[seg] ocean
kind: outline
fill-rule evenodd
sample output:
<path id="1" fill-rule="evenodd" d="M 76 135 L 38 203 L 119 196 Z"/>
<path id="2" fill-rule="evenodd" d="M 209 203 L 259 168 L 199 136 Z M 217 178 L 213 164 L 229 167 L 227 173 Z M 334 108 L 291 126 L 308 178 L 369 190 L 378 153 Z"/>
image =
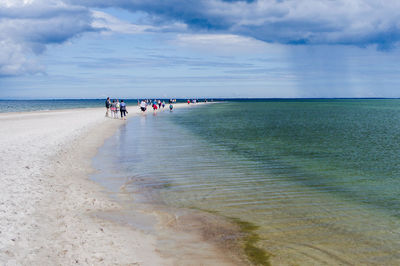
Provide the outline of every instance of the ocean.
<path id="1" fill-rule="evenodd" d="M 400 265 L 400 99 L 316 99 L 312 100 L 276 100 L 230 101 L 168 111 L 131 118 L 114 136 L 107 140 L 94 159 L 94 166 L 99 172 L 91 178 L 116 191 L 122 186 L 133 195 L 146 193 L 147 199 L 167 206 L 199 210 L 253 225 L 257 240 L 254 245 L 269 254 L 271 263 L 282 265 Z"/>
<path id="2" fill-rule="evenodd" d="M 59 110 L 63 109 L 86 108 L 90 108 L 105 107 L 105 99 L 57 99 L 35 100 L 8 100 L 0 99 L 0 113 L 9 112 L 23 112 L 38 111 Z M 124 99 L 128 106 L 136 106 L 139 99 Z M 186 102 L 186 99 L 177 99 L 177 102 Z M 166 102 L 168 102 L 168 99 L 160 99 Z"/>
<path id="3" fill-rule="evenodd" d="M 9 112 L 20 112 L 39 111 L 58 110 L 62 109 L 83 108 L 88 108 L 103 107 L 105 100 L 97 99 L 78 99 L 76 100 L 72 99 L 70 100 L 0 100 L 0 113 Z"/>

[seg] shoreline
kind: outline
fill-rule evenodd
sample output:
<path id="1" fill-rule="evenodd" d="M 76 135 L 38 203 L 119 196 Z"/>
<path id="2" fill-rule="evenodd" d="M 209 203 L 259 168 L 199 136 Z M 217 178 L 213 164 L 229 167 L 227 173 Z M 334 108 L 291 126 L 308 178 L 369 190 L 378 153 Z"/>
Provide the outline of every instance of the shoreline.
<path id="1" fill-rule="evenodd" d="M 85 108 L 30 112 L 0 113 L 0 119 L 4 126 L 0 131 L 2 151 L 0 165 L 9 171 L 1 174 L 2 182 L 0 186 L 4 192 L 2 196 L 0 233 L 0 261 L 6 264 L 31 264 L 36 265 L 63 264 L 92 264 L 175 265 L 176 259 L 166 256 L 160 251 L 157 237 L 123 223 L 102 218 L 98 213 L 122 212 L 124 207 L 104 193 L 104 188 L 89 179 L 89 175 L 95 171 L 92 167 L 91 160 L 108 137 L 112 136 L 125 121 L 104 118 L 105 108 Z M 230 259 L 226 260 L 219 254 L 215 254 L 219 265 L 230 265 Z M 139 114 L 140 110 L 133 112 L 131 107 L 129 117 Z"/>
<path id="2" fill-rule="evenodd" d="M 64 163 L 55 163 L 54 172 L 59 173 L 56 182 L 59 186 L 53 193 L 52 198 L 49 198 L 49 202 L 42 205 L 45 207 L 58 200 L 58 206 L 55 210 L 57 220 L 53 221 L 53 230 L 62 237 L 53 240 L 59 244 L 62 251 L 61 261 L 56 262 L 60 264 L 69 264 L 77 261 L 89 264 L 101 264 L 108 265 L 113 264 L 154 265 L 167 264 L 156 251 L 155 240 L 139 231 L 130 229 L 97 217 L 94 213 L 120 210 L 122 206 L 108 198 L 106 194 L 102 193 L 103 188 L 88 178 L 95 170 L 91 167 L 91 158 L 96 154 L 98 149 L 108 137 L 112 136 L 125 121 L 111 119 L 95 129 L 89 131 L 66 149 L 61 157 Z M 61 183 L 68 178 L 71 178 L 68 183 Z M 108 122 L 113 123 L 112 128 Z M 67 242 L 60 239 L 67 239 Z M 73 165 L 76 169 L 71 169 Z"/>
<path id="3" fill-rule="evenodd" d="M 250 223 L 201 209 L 171 206 L 162 200 L 154 191 L 148 190 L 144 187 L 137 186 L 141 178 L 130 177 L 128 172 L 120 175 L 116 169 L 109 172 L 105 169 L 114 166 L 108 165 L 108 154 L 112 151 L 112 147 L 117 146 L 120 138 L 126 138 L 125 134 L 121 132 L 113 135 L 112 140 L 103 145 L 100 158 L 95 158 L 94 164 L 102 172 L 91 175 L 91 179 L 100 184 L 111 197 L 124 206 L 124 210 L 99 215 L 103 218 L 140 227 L 145 231 L 155 236 L 162 242 L 168 242 L 168 246 L 164 244 L 160 247 L 162 254 L 174 259 L 174 265 L 191 265 L 191 260 L 202 262 L 198 265 L 268 265 L 269 254 L 263 250 L 257 247 L 258 237 L 255 231 L 257 227 Z M 143 220 L 151 220 L 152 226 L 144 225 Z M 138 117 L 131 123 L 135 124 L 142 119 Z M 127 186 L 135 186 L 134 192 L 131 188 L 126 191 Z M 121 130 L 126 133 L 125 124 Z M 222 256 L 215 254 L 215 250 L 220 254 L 226 254 Z M 155 176 L 153 182 L 158 183 Z"/>
<path id="4" fill-rule="evenodd" d="M 95 264 L 99 263 L 106 264 L 119 263 L 117 264 L 138 263 L 145 265 L 158 264 L 162 261 L 154 250 L 153 240 L 136 232 L 126 232 L 110 223 L 94 219 L 88 214 L 96 210 L 118 209 L 117 205 L 100 193 L 100 187 L 88 179 L 87 175 L 91 172 L 90 159 L 107 137 L 111 136 L 123 122 L 122 120 L 110 120 L 104 118 L 104 107 L 90 110 L 61 110 L 36 113 L 9 113 L 0 115 L 0 119 L 5 127 L 0 132 L 3 155 L 0 164 L 8 172 L 2 173 L 2 204 L 0 208 L 2 215 L 0 246 L 0 260 L 5 264 L 40 265 L 67 265 L 75 263 Z M 126 245 L 138 252 L 130 252 L 122 245 Z M 10 161 L 4 160 L 6 154 Z M 15 134 L 8 134 L 9 130 Z"/>
<path id="5" fill-rule="evenodd" d="M 19 110 L 17 109 L 12 109 L 12 111 L 6 111 L 2 110 L 0 105 L 0 115 L 9 114 L 16 114 L 39 113 L 45 113 L 61 111 L 82 110 L 91 110 L 104 108 L 105 111 L 104 102 L 103 100 L 95 105 L 89 106 L 64 106 L 52 107 L 48 109 L 25 109 L 23 108 Z M 191 103 L 189 105 L 185 102 L 178 102 L 173 103 L 174 107 L 178 107 L 179 108 L 185 106 L 189 106 L 193 107 L 198 105 L 216 103 L 220 103 L 220 101 L 213 101 L 211 102 L 203 102 Z M 139 105 L 135 102 L 131 101 L 130 102 L 128 98 L 127 106 L 128 110 L 136 109 Z M 165 109 L 168 109 L 169 103 L 165 102 Z M 146 112 L 152 111 L 150 104 Z M 30 101 L 37 101 L 35 100 L 27 100 Z M 47 101 L 46 99 L 42 101 Z M 5 102 L 7 101 L 3 100 Z M 76 100 L 79 101 L 81 100 Z"/>

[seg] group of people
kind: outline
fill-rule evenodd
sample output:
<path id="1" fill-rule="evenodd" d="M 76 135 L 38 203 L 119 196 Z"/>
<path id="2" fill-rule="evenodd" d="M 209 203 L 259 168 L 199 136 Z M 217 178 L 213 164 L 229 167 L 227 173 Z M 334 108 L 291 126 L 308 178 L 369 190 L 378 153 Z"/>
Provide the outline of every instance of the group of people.
<path id="1" fill-rule="evenodd" d="M 193 103 L 194 104 L 201 102 L 197 99 L 188 99 L 187 102 L 187 104 Z M 204 102 L 207 103 L 207 99 L 204 99 Z"/>
<path id="2" fill-rule="evenodd" d="M 122 118 L 120 119 L 126 120 L 126 115 L 128 114 L 127 107 L 126 103 L 122 100 L 115 99 L 111 101 L 108 96 L 105 105 L 107 110 L 105 116 L 115 119 Z M 145 100 L 138 101 L 138 105 L 143 113 L 146 111 L 148 106 L 151 106 L 153 109 L 155 111 L 162 108 L 164 109 L 166 105 L 165 101 L 158 100 L 154 99 L 154 100 L 145 99 Z M 169 99 L 169 110 L 172 111 L 174 107 L 172 103 L 176 103 L 176 99 Z M 186 104 L 195 103 L 193 104 L 200 102 L 196 99 L 188 99 Z M 207 100 L 204 101 L 207 102 Z"/>
<path id="3" fill-rule="evenodd" d="M 126 120 L 126 116 L 128 112 L 127 109 L 126 104 L 123 99 L 120 101 L 117 99 L 111 101 L 109 97 L 108 97 L 105 103 L 106 108 L 106 112 L 105 116 L 108 117 L 115 119 L 118 119 L 120 114 L 121 119 Z"/>
<path id="4" fill-rule="evenodd" d="M 110 118 L 117 119 L 122 118 L 120 119 L 126 120 L 126 115 L 128 114 L 127 107 L 126 103 L 122 100 L 120 101 L 117 99 L 111 100 L 108 96 L 105 102 L 106 112 L 105 116 Z M 165 108 L 166 104 L 165 101 L 157 100 L 142 100 L 139 104 L 138 100 L 138 104 L 142 112 L 146 111 L 148 106 L 152 107 L 154 111 L 158 109 Z M 172 111 L 173 109 L 173 104 L 177 101 L 173 99 L 169 99 L 169 110 Z"/>
<path id="5" fill-rule="evenodd" d="M 156 100 L 156 99 L 152 101 L 147 99 L 146 100 L 142 100 L 139 104 L 139 101 L 138 103 L 142 112 L 144 112 L 146 111 L 148 106 L 150 106 L 154 109 L 152 110 L 155 111 L 162 108 L 164 109 L 166 105 L 165 102 L 166 101 Z M 171 99 L 172 100 L 169 100 L 170 105 L 169 106 L 170 111 L 174 110 L 173 109 L 173 104 L 171 104 L 175 101 Z"/>

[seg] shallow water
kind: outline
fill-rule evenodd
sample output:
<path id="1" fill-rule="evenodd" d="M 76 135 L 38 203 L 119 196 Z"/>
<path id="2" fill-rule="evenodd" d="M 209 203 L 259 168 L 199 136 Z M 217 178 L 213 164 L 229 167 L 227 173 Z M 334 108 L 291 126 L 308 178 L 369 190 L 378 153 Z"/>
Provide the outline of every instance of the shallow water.
<path id="1" fill-rule="evenodd" d="M 119 190 L 122 186 L 128 193 L 145 195 L 156 202 L 171 206 L 201 209 L 215 212 L 226 217 L 234 217 L 260 226 L 257 232 L 262 240 L 257 244 L 273 255 L 270 261 L 274 264 L 343 264 L 396 265 L 400 263 L 400 208 L 399 199 L 400 178 L 400 100 L 282 100 L 258 102 L 230 102 L 196 107 L 134 118 L 105 143 L 95 160 L 95 165 L 110 189 Z"/>

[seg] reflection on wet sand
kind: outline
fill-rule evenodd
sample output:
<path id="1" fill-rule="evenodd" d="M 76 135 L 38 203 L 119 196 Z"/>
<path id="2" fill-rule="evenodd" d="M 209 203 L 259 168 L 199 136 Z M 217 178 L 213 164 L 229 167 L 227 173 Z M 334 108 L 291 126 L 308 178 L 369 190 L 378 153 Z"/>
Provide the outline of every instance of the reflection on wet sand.
<path id="1" fill-rule="evenodd" d="M 128 202 L 143 205 L 142 212 L 149 211 L 161 218 L 158 229 L 163 232 L 160 243 L 167 243 L 170 235 L 179 235 L 175 231 L 197 233 L 194 242 L 206 239 L 216 247 L 226 247 L 236 255 L 236 250 L 248 250 L 246 259 L 237 252 L 240 263 L 258 263 L 254 258 L 268 259 L 272 265 L 400 265 L 399 221 L 395 208 L 379 208 L 366 202 L 367 196 L 360 198 L 360 193 L 350 193 L 352 188 L 345 182 L 352 182 L 352 178 L 344 178 L 346 171 L 339 171 L 325 179 L 316 174 L 318 169 L 325 173 L 332 170 L 312 161 L 290 157 L 291 153 L 282 157 L 267 155 L 262 162 L 254 157 L 260 144 L 233 142 L 228 145 L 213 144 L 184 127 L 169 120 L 168 114 L 161 114 L 156 117 L 150 116 L 133 119 L 116 135 L 107 142 L 97 155 L 98 166 L 106 180 L 120 180 L 115 190 L 130 196 Z M 241 239 L 238 249 L 230 248 L 231 240 Z M 244 144 L 244 151 L 251 150 L 250 155 L 233 151 Z M 109 153 L 116 149 L 120 151 L 116 157 L 110 159 Z M 188 244 L 199 254 L 204 245 L 194 246 Z M 168 253 L 164 248 L 175 244 L 161 244 L 163 252 Z M 176 248 L 191 254 L 187 248 L 177 246 Z M 191 123 L 200 117 L 197 112 L 194 119 L 187 119 Z M 356 184 L 367 184 L 358 178 Z M 178 115 L 184 111 L 177 111 L 172 115 Z M 190 221 L 203 221 L 199 225 Z M 297 165 L 308 165 L 304 169 Z"/>
<path id="2" fill-rule="evenodd" d="M 98 175 L 96 181 L 101 183 L 106 188 L 109 195 L 123 206 L 122 210 L 111 212 L 94 214 L 97 218 L 105 219 L 126 226 L 131 226 L 148 234 L 156 236 L 158 240 L 158 251 L 165 257 L 170 259 L 173 265 L 192 265 L 194 261 L 198 265 L 242 265 L 251 264 L 248 258 L 243 252 L 243 240 L 246 240 L 248 232 L 241 230 L 237 222 L 232 222 L 217 215 L 197 210 L 177 208 L 164 205 L 149 189 L 143 188 L 132 190 L 132 186 L 141 182 L 140 178 L 134 178 L 126 179 L 125 183 L 122 178 L 118 181 L 123 182 L 121 186 L 115 181 L 119 178 L 112 178 L 113 182 L 108 182 L 111 178 Z M 127 186 L 131 189 L 127 191 Z M 163 186 L 162 183 L 157 186 Z"/>

